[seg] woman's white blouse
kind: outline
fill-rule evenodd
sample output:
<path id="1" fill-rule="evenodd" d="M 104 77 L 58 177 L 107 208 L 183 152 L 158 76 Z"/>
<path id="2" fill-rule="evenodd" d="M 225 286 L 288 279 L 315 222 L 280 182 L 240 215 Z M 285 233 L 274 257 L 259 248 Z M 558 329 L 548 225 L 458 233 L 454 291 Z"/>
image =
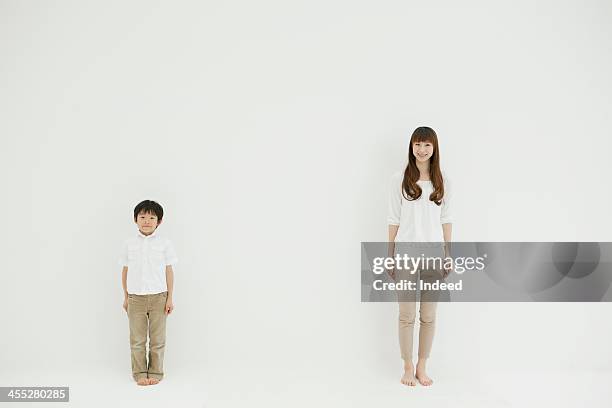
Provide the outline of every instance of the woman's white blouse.
<path id="1" fill-rule="evenodd" d="M 429 181 L 417 181 L 422 190 L 422 195 L 417 200 L 409 201 L 403 197 L 402 190 L 403 172 L 398 172 L 392 176 L 389 192 L 388 225 L 400 225 L 394 242 L 444 242 L 442 224 L 453 222 L 451 209 L 452 195 L 451 187 L 447 177 L 443 173 L 444 187 L 444 195 L 440 207 L 428 199 L 433 190 L 433 184 Z"/>

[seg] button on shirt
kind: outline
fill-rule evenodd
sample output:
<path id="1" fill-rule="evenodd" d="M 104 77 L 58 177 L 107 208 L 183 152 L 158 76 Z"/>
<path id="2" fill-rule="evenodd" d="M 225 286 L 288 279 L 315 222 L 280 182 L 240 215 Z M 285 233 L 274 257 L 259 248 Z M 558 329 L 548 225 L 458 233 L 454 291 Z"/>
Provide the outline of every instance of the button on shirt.
<path id="1" fill-rule="evenodd" d="M 138 231 L 137 236 L 129 238 L 125 241 L 122 254 L 119 260 L 119 265 L 128 267 L 127 280 L 127 290 L 129 294 L 136 294 L 140 295 L 161 293 L 167 290 L 166 277 L 165 270 L 167 265 L 175 265 L 178 261 L 177 257 L 172 244 L 169 239 L 161 237 L 154 232 L 147 236 Z"/>
<path id="2" fill-rule="evenodd" d="M 392 176 L 389 192 L 388 225 L 400 225 L 394 242 L 444 242 L 442 224 L 453 222 L 451 205 L 452 199 L 452 188 L 447 178 L 443 172 L 444 188 L 444 196 L 440 206 L 429 200 L 429 196 L 433 191 L 433 185 L 431 181 L 416 181 L 423 191 L 418 200 L 408 200 L 403 197 L 402 190 L 403 172 L 398 172 Z"/>

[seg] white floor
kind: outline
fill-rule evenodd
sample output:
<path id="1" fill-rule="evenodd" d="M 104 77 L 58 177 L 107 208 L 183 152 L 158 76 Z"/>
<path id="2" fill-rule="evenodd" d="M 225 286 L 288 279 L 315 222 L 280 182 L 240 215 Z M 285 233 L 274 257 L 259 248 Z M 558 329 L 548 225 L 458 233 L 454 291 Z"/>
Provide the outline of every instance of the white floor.
<path id="1" fill-rule="evenodd" d="M 3 369 L 0 382 L 3 386 L 32 385 L 69 385 L 70 391 L 70 407 L 165 407 L 169 406 L 192 407 L 309 407 L 321 405 L 339 407 L 378 407 L 387 404 L 418 404 L 418 408 L 435 407 L 539 407 L 546 406 L 604 408 L 612 405 L 611 373 L 557 371 L 545 372 L 510 372 L 494 373 L 478 378 L 451 376 L 431 372 L 436 384 L 430 387 L 405 387 L 399 383 L 399 373 L 360 373 L 349 370 L 342 372 L 322 369 L 318 371 L 276 371 L 264 368 L 258 370 L 250 369 L 239 372 L 218 372 L 214 374 L 205 372 L 174 372 L 156 386 L 140 387 L 131 382 L 129 374 L 104 370 L 86 373 L 79 370 L 64 372 L 39 371 L 35 372 L 13 372 L 9 377 Z M 27 406 L 24 402 L 4 405 Z"/>

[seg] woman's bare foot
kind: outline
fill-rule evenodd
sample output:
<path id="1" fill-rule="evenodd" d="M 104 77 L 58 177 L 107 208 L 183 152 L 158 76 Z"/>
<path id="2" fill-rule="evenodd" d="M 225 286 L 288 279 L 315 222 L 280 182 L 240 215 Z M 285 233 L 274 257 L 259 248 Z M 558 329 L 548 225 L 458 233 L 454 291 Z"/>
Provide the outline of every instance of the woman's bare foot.
<path id="1" fill-rule="evenodd" d="M 405 371 L 401 379 L 401 383 L 408 386 L 416 386 L 416 381 L 417 383 L 414 373 L 414 367 L 412 363 L 408 364 L 404 364 L 404 368 Z"/>
<path id="2" fill-rule="evenodd" d="M 148 378 L 146 378 L 142 377 L 144 378 L 140 378 L 137 380 L 137 384 L 141 386 L 147 386 L 149 385 Z"/>
<path id="3" fill-rule="evenodd" d="M 420 360 L 417 364 L 416 370 L 416 374 L 415 376 L 419 383 L 424 386 L 428 386 L 432 385 L 433 381 L 433 380 L 427 375 L 425 365 L 426 367 L 426 365 L 425 361 Z"/>
<path id="4" fill-rule="evenodd" d="M 155 385 L 159 383 L 159 380 L 155 378 L 148 378 L 148 384 L 151 385 Z"/>

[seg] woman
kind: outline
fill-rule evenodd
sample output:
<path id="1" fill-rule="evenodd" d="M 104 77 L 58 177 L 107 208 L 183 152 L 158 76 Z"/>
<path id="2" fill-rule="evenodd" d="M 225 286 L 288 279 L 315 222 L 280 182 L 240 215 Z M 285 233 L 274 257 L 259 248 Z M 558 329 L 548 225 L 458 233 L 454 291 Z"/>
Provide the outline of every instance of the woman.
<path id="1" fill-rule="evenodd" d="M 403 173 L 398 173 L 393 176 L 390 192 L 388 225 L 390 254 L 395 254 L 395 242 L 433 242 L 444 243 L 442 256 L 450 255 L 447 246 L 451 240 L 452 224 L 450 208 L 450 190 L 448 181 L 440 168 L 440 158 L 437 135 L 434 130 L 428 127 L 418 127 L 411 136 L 407 167 Z M 425 386 L 430 386 L 433 382 L 426 372 L 426 363 L 430 353 L 435 329 L 436 301 L 425 301 L 421 292 L 418 358 L 416 371 L 412 361 L 413 333 L 416 311 L 416 301 L 399 301 L 399 336 L 401 355 L 404 362 L 404 373 L 401 379 L 402 384 L 415 387 L 416 381 Z M 447 270 L 435 272 L 444 279 L 451 270 Z M 396 271 L 392 270 L 389 275 L 395 280 Z M 418 271 L 423 279 L 423 271 Z"/>

